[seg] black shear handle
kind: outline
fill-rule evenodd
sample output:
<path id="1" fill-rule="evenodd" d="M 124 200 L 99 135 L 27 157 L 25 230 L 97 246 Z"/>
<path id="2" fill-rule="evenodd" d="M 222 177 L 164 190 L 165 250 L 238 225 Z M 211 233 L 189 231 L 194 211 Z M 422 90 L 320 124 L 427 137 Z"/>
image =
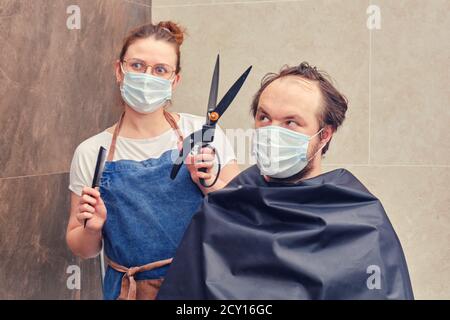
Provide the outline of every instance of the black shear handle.
<path id="1" fill-rule="evenodd" d="M 211 184 L 207 185 L 205 179 L 201 178 L 199 180 L 200 183 L 203 187 L 208 188 L 214 186 L 217 181 L 221 170 L 221 166 L 219 154 L 218 154 L 216 149 L 212 146 L 210 144 L 207 144 L 203 145 L 203 148 L 209 148 L 213 150 L 218 159 L 218 168 L 216 176 L 214 180 Z M 199 168 L 198 171 L 203 172 L 207 172 L 207 169 L 205 168 Z"/>

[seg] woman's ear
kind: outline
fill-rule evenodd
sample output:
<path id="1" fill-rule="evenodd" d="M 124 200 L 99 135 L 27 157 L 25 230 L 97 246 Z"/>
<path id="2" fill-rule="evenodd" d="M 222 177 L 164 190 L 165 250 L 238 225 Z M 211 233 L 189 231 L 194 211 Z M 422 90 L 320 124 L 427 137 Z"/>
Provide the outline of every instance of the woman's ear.
<path id="1" fill-rule="evenodd" d="M 116 60 L 115 64 L 114 64 L 116 80 L 116 83 L 120 84 L 123 80 L 123 73 L 121 68 L 121 64 L 120 60 Z"/>
<path id="2" fill-rule="evenodd" d="M 172 83 L 172 90 L 175 90 L 178 85 L 178 84 L 181 80 L 181 74 L 179 73 L 177 74 L 176 74 Z"/>

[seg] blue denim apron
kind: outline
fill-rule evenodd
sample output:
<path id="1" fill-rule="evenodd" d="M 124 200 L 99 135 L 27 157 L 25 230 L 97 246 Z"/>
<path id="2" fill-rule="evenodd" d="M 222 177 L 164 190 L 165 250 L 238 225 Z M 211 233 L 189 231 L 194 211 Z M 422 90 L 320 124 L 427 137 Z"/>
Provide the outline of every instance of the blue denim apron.
<path id="1" fill-rule="evenodd" d="M 100 181 L 100 193 L 107 210 L 107 219 L 103 228 L 104 251 L 108 265 L 105 275 L 103 293 L 105 299 L 154 299 L 166 273 L 172 258 L 193 215 L 200 206 L 203 196 L 200 190 L 191 179 L 188 171 L 184 165 L 176 180 L 170 180 L 170 171 L 172 167 L 172 152 L 179 152 L 175 149 L 166 151 L 158 158 L 151 158 L 142 161 L 126 160 L 113 161 L 116 142 L 123 119 L 123 113 L 115 129 L 108 155 Z M 174 119 L 169 113 L 165 112 L 165 117 L 176 133 L 181 142 L 183 137 Z"/>

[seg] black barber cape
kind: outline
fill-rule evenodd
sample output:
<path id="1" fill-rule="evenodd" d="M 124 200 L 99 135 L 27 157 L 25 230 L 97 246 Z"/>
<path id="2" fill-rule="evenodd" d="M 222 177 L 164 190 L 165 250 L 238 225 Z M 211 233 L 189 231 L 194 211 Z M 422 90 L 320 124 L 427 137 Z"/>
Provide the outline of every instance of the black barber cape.
<path id="1" fill-rule="evenodd" d="M 258 168 L 254 165 L 239 175 L 225 188 L 206 197 L 200 211 L 196 213 L 183 238 L 158 295 L 158 299 L 382 299 L 414 299 L 405 258 L 398 238 L 379 200 L 375 197 L 346 169 L 335 170 L 293 185 L 265 181 Z"/>

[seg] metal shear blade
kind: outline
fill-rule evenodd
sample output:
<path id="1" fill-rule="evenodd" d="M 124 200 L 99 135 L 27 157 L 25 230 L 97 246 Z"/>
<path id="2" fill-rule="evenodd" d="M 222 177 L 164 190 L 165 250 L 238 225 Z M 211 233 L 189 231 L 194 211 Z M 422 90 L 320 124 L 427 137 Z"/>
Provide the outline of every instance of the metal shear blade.
<path id="1" fill-rule="evenodd" d="M 230 105 L 240 90 L 251 70 L 252 66 L 249 67 L 235 82 L 217 105 L 218 88 L 219 84 L 219 54 L 217 57 L 211 84 L 210 92 L 207 109 L 206 122 L 201 129 L 193 133 L 184 139 L 182 148 L 180 151 L 178 159 L 175 161 L 170 175 L 171 179 L 175 178 L 188 154 L 196 147 L 205 147 L 214 141 L 214 132 L 217 122 Z"/>

